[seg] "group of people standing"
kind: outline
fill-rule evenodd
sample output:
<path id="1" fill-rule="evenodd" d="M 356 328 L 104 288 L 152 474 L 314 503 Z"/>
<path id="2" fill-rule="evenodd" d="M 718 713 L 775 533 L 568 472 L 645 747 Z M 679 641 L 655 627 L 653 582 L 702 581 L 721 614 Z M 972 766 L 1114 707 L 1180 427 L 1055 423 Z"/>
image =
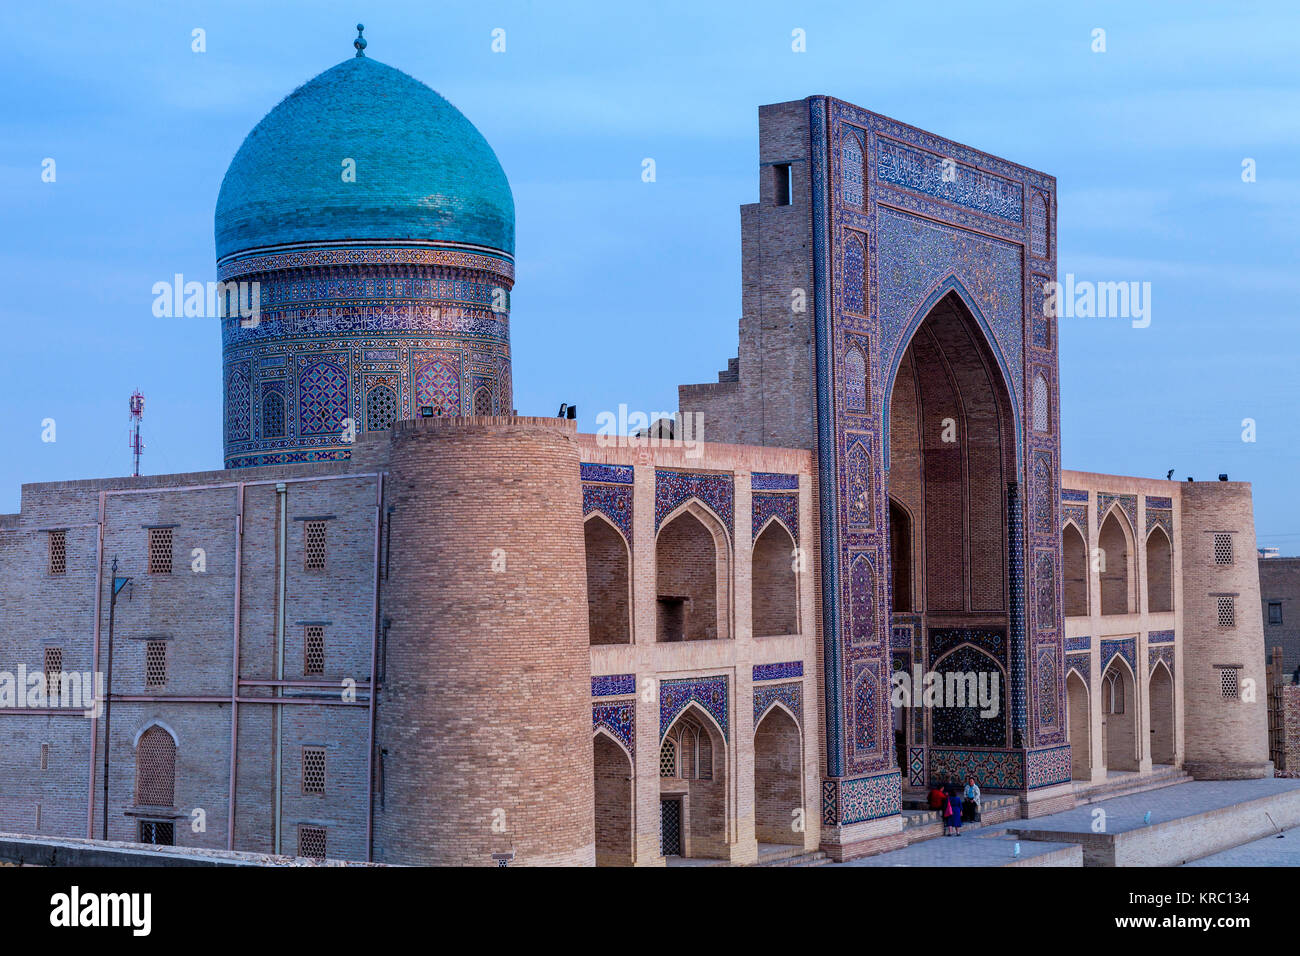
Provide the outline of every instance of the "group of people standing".
<path id="1" fill-rule="evenodd" d="M 932 784 L 928 796 L 928 805 L 930 809 L 940 811 L 944 820 L 944 836 L 959 836 L 963 821 L 980 822 L 980 789 L 974 777 L 970 775 L 963 790 L 954 779 L 945 786 L 936 780 Z"/>

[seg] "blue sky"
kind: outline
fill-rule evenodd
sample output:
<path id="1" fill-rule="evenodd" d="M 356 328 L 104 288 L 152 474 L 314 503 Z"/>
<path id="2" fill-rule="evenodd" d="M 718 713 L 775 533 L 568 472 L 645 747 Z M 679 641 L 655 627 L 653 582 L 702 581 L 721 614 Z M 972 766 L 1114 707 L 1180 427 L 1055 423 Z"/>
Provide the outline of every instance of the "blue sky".
<path id="1" fill-rule="evenodd" d="M 757 200 L 757 106 L 823 92 L 1058 176 L 1060 271 L 1081 279 L 1151 281 L 1152 323 L 1142 330 L 1121 319 L 1061 319 L 1063 461 L 1067 469 L 1212 480 L 1219 472 L 1254 483 L 1259 542 L 1300 554 L 1300 520 L 1291 503 L 1292 476 L 1300 465 L 1297 222 L 1300 217 L 1300 10 L 1288 4 L 927 4 L 653 3 L 426 3 L 39 3 L 6 10 L 0 74 L 0 317 L 5 333 L 0 382 L 9 446 L 0 459 L 0 511 L 17 511 L 21 482 L 128 474 L 127 397 L 138 386 L 147 396 L 144 470 L 155 474 L 220 467 L 220 339 L 213 320 L 153 318 L 151 285 L 178 272 L 203 282 L 214 277 L 213 210 L 223 171 L 252 125 L 297 85 L 351 55 L 356 21 L 365 22 L 370 55 L 426 81 L 466 113 L 496 149 L 516 195 L 518 276 L 511 309 L 516 405 L 523 414 L 553 414 L 562 400 L 578 404 L 584 431 L 604 408 L 675 409 L 677 384 L 711 381 L 735 352 L 740 303 L 739 205 Z M 641 182 L 642 158 L 656 159 L 658 182 Z M 807 31 L 807 53 L 791 52 L 792 29 Z M 207 53 L 191 52 L 191 30 L 205 29 Z M 491 52 L 491 30 L 506 29 L 506 53 Z M 1091 31 L 1106 29 L 1106 53 L 1091 52 Z M 1242 183 L 1242 159 L 1256 160 L 1257 182 Z M 56 182 L 41 182 L 43 158 L 56 159 Z M 40 441 L 44 418 L 56 419 L 57 441 Z M 1257 422 L 1257 442 L 1242 442 L 1242 419 Z"/>

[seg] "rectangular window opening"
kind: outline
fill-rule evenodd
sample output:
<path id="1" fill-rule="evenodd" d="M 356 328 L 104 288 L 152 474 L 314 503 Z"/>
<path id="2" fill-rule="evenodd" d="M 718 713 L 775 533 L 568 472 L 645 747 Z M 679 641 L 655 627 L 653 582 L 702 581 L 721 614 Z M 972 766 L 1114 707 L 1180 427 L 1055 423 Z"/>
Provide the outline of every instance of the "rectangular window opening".
<path id="1" fill-rule="evenodd" d="M 138 842 L 151 845 L 174 846 L 174 823 L 170 821 L 158 821 L 140 820 L 139 825 L 139 837 Z"/>
<path id="2" fill-rule="evenodd" d="M 791 169 L 790 164 L 778 164 L 773 167 L 775 188 L 775 205 L 786 206 L 792 204 L 792 192 Z"/>

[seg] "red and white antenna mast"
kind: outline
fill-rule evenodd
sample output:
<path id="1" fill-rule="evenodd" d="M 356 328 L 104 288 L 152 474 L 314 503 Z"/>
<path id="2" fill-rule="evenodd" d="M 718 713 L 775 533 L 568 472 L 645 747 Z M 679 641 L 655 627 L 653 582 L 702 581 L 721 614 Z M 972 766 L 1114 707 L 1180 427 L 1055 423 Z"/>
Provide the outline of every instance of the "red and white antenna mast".
<path id="1" fill-rule="evenodd" d="M 132 393 L 129 404 L 131 429 L 130 438 L 130 446 L 133 456 L 133 477 L 140 477 L 140 459 L 144 446 L 141 436 L 141 428 L 144 406 L 144 396 L 137 390 Z"/>

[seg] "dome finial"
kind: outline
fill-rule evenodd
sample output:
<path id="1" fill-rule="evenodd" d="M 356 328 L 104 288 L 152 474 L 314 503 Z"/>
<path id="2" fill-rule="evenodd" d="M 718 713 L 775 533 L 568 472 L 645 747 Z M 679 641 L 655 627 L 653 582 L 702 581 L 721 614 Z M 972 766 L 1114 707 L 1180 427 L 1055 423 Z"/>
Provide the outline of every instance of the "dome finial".
<path id="1" fill-rule="evenodd" d="M 362 35 L 364 28 L 364 24 L 358 23 L 357 25 L 358 37 L 354 40 L 353 44 L 357 51 L 355 57 L 365 57 L 364 51 L 367 45 L 367 42 Z"/>

